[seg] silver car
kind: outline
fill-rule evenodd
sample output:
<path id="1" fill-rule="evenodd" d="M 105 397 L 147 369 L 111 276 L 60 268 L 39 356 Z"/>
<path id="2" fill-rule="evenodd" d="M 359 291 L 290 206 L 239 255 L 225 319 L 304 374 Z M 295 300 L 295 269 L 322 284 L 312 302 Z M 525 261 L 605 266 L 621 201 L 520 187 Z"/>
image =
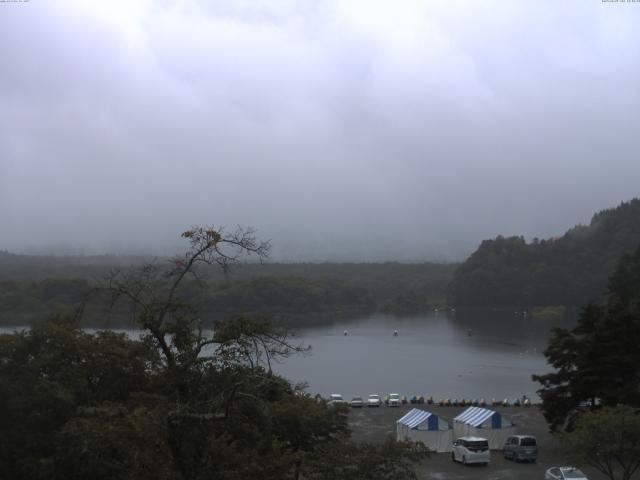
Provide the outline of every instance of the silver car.
<path id="1" fill-rule="evenodd" d="M 587 476 L 580 470 L 574 467 L 570 466 L 564 466 L 560 467 L 553 467 L 549 469 L 545 473 L 545 480 L 588 480 Z"/>
<path id="2" fill-rule="evenodd" d="M 346 403 L 341 394 L 330 394 L 329 399 L 327 403 L 329 406 L 333 406 L 341 404 L 346 404 Z"/>
<path id="3" fill-rule="evenodd" d="M 401 404 L 401 398 L 400 394 L 396 393 L 390 393 L 388 399 L 388 405 L 394 407 L 399 407 Z"/>

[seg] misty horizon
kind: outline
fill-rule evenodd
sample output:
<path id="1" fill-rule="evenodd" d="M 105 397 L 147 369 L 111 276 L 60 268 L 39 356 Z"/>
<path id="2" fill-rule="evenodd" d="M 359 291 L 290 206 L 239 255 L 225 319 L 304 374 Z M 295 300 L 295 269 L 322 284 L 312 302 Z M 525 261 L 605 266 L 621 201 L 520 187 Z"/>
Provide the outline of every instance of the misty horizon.
<path id="1" fill-rule="evenodd" d="M 499 235 L 550 238 L 589 221 L 594 213 L 639 196 L 640 148 L 636 117 L 640 107 L 640 4 L 593 1 L 541 2 L 406 2 L 401 5 L 356 1 L 285 2 L 223 1 L 211 3 L 196 1 L 73 2 L 67 0 L 0 4 L 0 39 L 5 47 L 0 68 L 0 225 L 0 249 L 17 253 L 169 255 L 184 250 L 179 233 L 196 224 L 255 227 L 259 238 L 272 240 L 271 262 L 462 261 L 484 240 Z"/>
<path id="2" fill-rule="evenodd" d="M 526 242 L 530 243 L 535 240 L 547 240 L 556 238 L 563 235 L 569 230 L 575 227 L 588 226 L 590 222 L 586 221 L 569 226 L 563 231 L 547 237 L 532 236 L 527 238 L 517 233 L 509 234 L 498 233 L 489 238 L 482 239 L 460 258 L 444 257 L 436 255 L 435 258 L 407 258 L 400 260 L 396 258 L 327 258 L 323 259 L 317 258 L 288 258 L 278 253 L 276 255 L 270 254 L 267 260 L 270 263 L 385 263 L 391 262 L 408 263 L 427 263 L 431 262 L 440 263 L 460 262 L 465 260 L 479 245 L 483 241 L 495 238 L 499 236 L 506 237 L 523 237 Z M 75 248 L 67 246 L 43 246 L 38 248 L 26 249 L 22 251 L 14 251 L 4 250 L 6 253 L 39 256 L 78 257 L 88 256 L 105 257 L 115 256 L 120 257 L 141 257 L 145 258 L 156 257 L 171 257 L 182 254 L 186 248 L 185 243 L 180 244 L 176 243 L 175 247 L 141 249 L 137 250 L 123 248 L 122 250 L 115 249 L 93 250 L 79 247 Z M 249 257 L 243 261 L 251 263 L 258 261 Z M 271 252 L 281 250 L 271 244 Z M 608 207 L 600 210 L 608 210 L 615 207 Z M 222 226 L 226 232 L 227 227 Z"/>

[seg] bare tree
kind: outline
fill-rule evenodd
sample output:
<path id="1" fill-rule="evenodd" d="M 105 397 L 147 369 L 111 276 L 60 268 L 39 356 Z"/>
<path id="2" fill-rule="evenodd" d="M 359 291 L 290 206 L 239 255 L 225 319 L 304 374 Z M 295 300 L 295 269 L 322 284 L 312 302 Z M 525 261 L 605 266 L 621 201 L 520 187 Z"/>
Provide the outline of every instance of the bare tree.
<path id="1" fill-rule="evenodd" d="M 255 257 L 261 262 L 268 258 L 271 242 L 257 240 L 253 229 L 237 227 L 233 232 L 227 233 L 224 228 L 196 226 L 182 233 L 182 237 L 189 241 L 189 248 L 185 254 L 172 259 L 168 266 L 159 265 L 157 261 L 129 270 L 112 271 L 107 277 L 104 285 L 97 289 L 110 295 L 110 307 L 114 308 L 119 301 L 129 302 L 137 324 L 148 333 L 147 337 L 161 350 L 168 369 L 193 365 L 206 346 L 217 342 L 212 338 L 208 338 L 203 334 L 202 323 L 198 312 L 191 302 L 182 295 L 187 279 L 193 279 L 202 289 L 205 283 L 197 268 L 198 264 L 218 265 L 226 276 L 232 267 L 248 257 Z"/>
<path id="2" fill-rule="evenodd" d="M 274 327 L 268 319 L 245 317 L 241 316 L 217 322 L 215 328 L 215 334 L 212 340 L 217 346 L 215 353 L 220 360 L 228 364 L 246 364 L 252 369 L 264 367 L 270 375 L 273 369 L 273 363 L 297 353 L 307 353 L 311 348 L 292 342 L 289 332 L 284 329 Z"/>

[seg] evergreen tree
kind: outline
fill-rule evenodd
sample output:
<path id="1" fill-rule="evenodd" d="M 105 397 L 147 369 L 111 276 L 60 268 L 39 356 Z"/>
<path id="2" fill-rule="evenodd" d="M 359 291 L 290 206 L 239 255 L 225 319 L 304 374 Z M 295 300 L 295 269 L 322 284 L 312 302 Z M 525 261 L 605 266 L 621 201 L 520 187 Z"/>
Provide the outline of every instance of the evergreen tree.
<path id="1" fill-rule="evenodd" d="M 543 402 L 543 411 L 553 430 L 567 424 L 570 428 L 573 415 L 582 404 L 594 409 L 599 405 L 612 406 L 619 404 L 640 406 L 640 322 L 640 247 L 634 254 L 623 256 L 610 282 L 607 305 L 603 306 L 588 305 L 581 313 L 577 326 L 570 330 L 562 329 L 555 330 L 544 353 L 550 363 L 558 371 L 544 375 L 534 375 L 533 379 L 543 384 L 539 392 Z"/>
<path id="2" fill-rule="evenodd" d="M 618 207 L 596 213 L 588 226 L 579 225 L 567 231 L 564 235 L 545 240 L 535 240 L 527 245 L 523 237 L 501 237 L 483 241 L 476 251 L 457 269 L 449 286 L 449 302 L 456 305 L 479 306 L 516 306 L 583 305 L 588 302 L 599 301 L 607 285 L 607 278 L 614 272 L 618 259 L 624 254 L 632 252 L 640 242 L 640 198 L 621 203 Z"/>

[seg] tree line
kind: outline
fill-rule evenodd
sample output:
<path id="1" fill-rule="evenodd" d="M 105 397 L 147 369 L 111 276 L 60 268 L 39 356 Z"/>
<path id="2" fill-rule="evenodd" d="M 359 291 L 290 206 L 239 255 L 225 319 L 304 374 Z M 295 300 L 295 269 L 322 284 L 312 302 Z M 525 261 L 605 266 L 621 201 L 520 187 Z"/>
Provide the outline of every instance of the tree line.
<path id="1" fill-rule="evenodd" d="M 456 305 L 495 307 L 508 306 L 540 306 L 555 305 L 580 306 L 592 301 L 600 301 L 607 284 L 607 279 L 613 272 L 620 257 L 633 251 L 640 243 L 640 199 L 633 199 L 612 209 L 604 210 L 594 215 L 588 226 L 576 226 L 559 237 L 544 240 L 534 239 L 528 243 L 522 236 L 502 237 L 483 241 L 479 247 L 455 272 L 449 288 L 449 302 Z"/>
<path id="2" fill-rule="evenodd" d="M 424 264 L 261 264 L 249 263 L 235 269 L 233 275 L 227 278 L 209 265 L 201 266 L 202 275 L 208 276 L 207 288 L 202 288 L 195 278 L 186 278 L 183 287 L 184 295 L 210 320 L 246 313 L 271 317 L 276 322 L 282 321 L 299 325 L 309 322 L 320 322 L 343 317 L 363 315 L 378 311 L 391 314 L 406 315 L 417 314 L 445 303 L 446 286 L 456 265 Z M 0 281 L 0 325 L 29 325 L 32 320 L 54 312 L 69 312 L 83 301 L 86 294 L 105 277 L 116 271 L 127 270 L 116 262 L 109 267 L 106 261 L 98 266 L 86 265 L 70 260 L 66 264 L 61 260 L 45 262 L 39 277 L 35 276 L 35 266 L 39 262 L 31 257 L 4 254 L 5 262 L 10 257 L 12 266 Z M 130 317 L 126 310 L 114 309 L 107 312 L 99 307 L 106 302 L 98 301 L 84 316 L 82 325 L 99 327 L 130 326 Z M 151 259 L 145 264 L 154 264 L 160 267 L 172 263 L 167 259 Z M 19 276 L 14 269 L 23 262 L 26 270 Z M 137 261 L 133 266 L 140 266 L 146 263 Z"/>
<path id="3" fill-rule="evenodd" d="M 543 412 L 552 430 L 557 432 L 568 456 L 576 461 L 590 465 L 611 479 L 629 480 L 640 467 L 640 347 L 640 246 L 634 253 L 622 256 L 610 278 L 605 302 L 587 304 L 579 316 L 576 326 L 570 329 L 555 328 L 544 354 L 555 371 L 532 377 L 542 385 L 538 392 L 543 402 Z"/>

